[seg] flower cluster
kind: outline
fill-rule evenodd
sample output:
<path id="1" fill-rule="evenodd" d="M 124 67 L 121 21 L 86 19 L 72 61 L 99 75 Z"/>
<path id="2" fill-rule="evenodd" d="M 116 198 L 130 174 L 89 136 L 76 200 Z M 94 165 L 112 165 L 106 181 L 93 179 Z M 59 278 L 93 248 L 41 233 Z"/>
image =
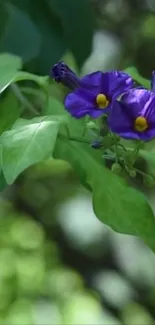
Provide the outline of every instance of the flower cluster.
<path id="1" fill-rule="evenodd" d="M 52 67 L 51 76 L 55 81 L 60 82 L 72 90 L 66 97 L 64 102 L 65 108 L 72 116 L 78 119 L 88 115 L 95 119 L 106 114 L 108 126 L 110 131 L 123 138 L 140 140 L 144 141 L 148 141 L 155 137 L 155 72 L 152 73 L 151 91 L 141 87 L 134 88 L 134 83 L 131 77 L 127 74 L 121 71 L 102 72 L 98 71 L 87 75 L 81 78 L 78 77 L 64 62 L 60 61 Z"/>

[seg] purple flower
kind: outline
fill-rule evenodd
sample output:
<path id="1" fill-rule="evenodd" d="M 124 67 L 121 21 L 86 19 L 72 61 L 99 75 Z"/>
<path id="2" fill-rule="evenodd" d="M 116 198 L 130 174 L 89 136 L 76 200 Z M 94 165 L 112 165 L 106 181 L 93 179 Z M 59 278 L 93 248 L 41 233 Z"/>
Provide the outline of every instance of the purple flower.
<path id="1" fill-rule="evenodd" d="M 51 71 L 50 75 L 57 83 L 61 83 L 65 86 L 68 87 L 73 90 L 78 87 L 80 86 L 80 78 L 78 78 L 76 74 L 62 61 L 59 61 L 58 63 L 54 65 Z"/>
<path id="2" fill-rule="evenodd" d="M 122 137 L 128 139 L 134 139 L 139 140 L 148 141 L 155 137 L 155 93 L 152 91 L 144 89 L 133 89 L 130 90 L 122 96 L 120 101 L 116 101 L 113 106 L 110 112 L 108 120 L 110 128 L 114 133 L 118 134 Z"/>
<path id="3" fill-rule="evenodd" d="M 155 72 L 153 69 L 152 74 L 151 87 L 152 90 L 155 94 Z"/>
<path id="4" fill-rule="evenodd" d="M 133 86 L 133 82 L 131 77 L 128 74 L 118 71 L 105 72 L 105 73 L 99 71 L 87 75 L 80 79 L 80 85 L 72 92 L 67 95 L 65 99 L 65 108 L 72 116 L 76 118 L 80 118 L 86 115 L 90 115 L 91 117 L 96 118 L 103 114 L 107 114 L 112 104 L 113 100 Z"/>

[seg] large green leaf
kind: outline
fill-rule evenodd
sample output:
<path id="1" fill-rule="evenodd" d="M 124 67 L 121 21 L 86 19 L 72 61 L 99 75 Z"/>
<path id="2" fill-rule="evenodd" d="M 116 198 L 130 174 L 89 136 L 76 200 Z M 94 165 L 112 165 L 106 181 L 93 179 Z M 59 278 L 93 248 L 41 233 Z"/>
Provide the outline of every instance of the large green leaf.
<path id="1" fill-rule="evenodd" d="M 38 117 L 40 118 L 35 118 L 30 121 L 23 120 L 23 124 L 17 125 L 11 130 L 3 133 L 1 137 L 2 151 L 2 167 L 4 175 L 8 184 L 12 184 L 19 174 L 25 169 L 29 166 L 35 163 L 43 160 L 51 156 L 52 152 L 54 148 L 57 135 L 59 127 L 59 122 L 48 117 Z"/>
<path id="2" fill-rule="evenodd" d="M 92 9 L 91 2 L 88 0 L 59 0 L 46 0 L 46 1 L 58 16 L 61 19 L 64 31 L 64 36 L 67 43 L 68 47 L 73 53 L 80 67 L 84 61 L 88 56 L 91 50 L 92 46 L 92 40 L 94 24 L 93 10 Z"/>
<path id="3" fill-rule="evenodd" d="M 74 118 L 66 111 L 64 106 L 62 102 L 53 97 L 50 96 L 48 102 L 48 103 L 45 109 L 45 114 L 48 115 L 63 115 L 66 121 L 66 125 L 68 125 L 68 127 L 69 133 L 71 137 L 73 136 L 80 137 L 84 135 L 86 124 L 86 120 L 85 118 L 79 119 L 78 120 Z"/>
<path id="4" fill-rule="evenodd" d="M 63 139 L 58 139 L 54 155 L 57 158 L 65 160 L 69 162 L 77 172 L 83 184 L 91 188 L 93 195 L 93 205 L 96 216 L 104 223 L 116 231 L 122 233 L 139 236 L 141 238 L 155 251 L 155 221 L 152 210 L 143 194 L 132 188 L 128 187 L 124 180 L 120 178 L 104 167 L 99 159 L 94 156 L 94 151 L 86 145 Z"/>
<path id="5" fill-rule="evenodd" d="M 0 93 L 4 91 L 13 81 L 15 77 L 18 70 L 21 69 L 22 65 L 22 61 L 20 57 L 14 55 L 6 54 L 8 53 L 4 53 L 0 54 Z"/>
<path id="6" fill-rule="evenodd" d="M 69 115 L 65 109 L 63 103 L 55 98 L 51 96 L 50 95 L 48 102 L 48 103 L 45 109 L 45 113 L 48 115 L 56 115 L 54 114 L 63 115 L 61 114 L 68 116 L 69 118 Z"/>
<path id="7" fill-rule="evenodd" d="M 148 174 L 153 176 L 154 178 L 155 176 L 155 152 L 151 152 L 144 150 L 140 150 L 139 155 L 141 157 L 145 160 L 146 164 L 146 171 L 144 171 L 148 173 Z"/>
<path id="8" fill-rule="evenodd" d="M 29 17 L 33 23 L 33 26 L 35 26 L 39 32 L 41 40 L 40 47 L 36 60 L 31 63 L 31 61 L 27 66 L 28 70 L 32 72 L 37 72 L 43 75 L 49 73 L 51 66 L 61 58 L 67 49 L 67 46 L 64 41 L 63 36 L 63 30 L 62 25 L 60 20 L 54 13 L 50 11 L 47 5 L 45 0 L 39 0 L 35 1 L 29 0 L 12 0 L 16 7 L 18 7 L 24 16 Z M 31 51 L 31 47 L 36 44 L 34 39 L 34 43 L 30 46 L 29 51 Z"/>
<path id="9" fill-rule="evenodd" d="M 14 94 L 10 91 L 0 100 L 0 135 L 5 131 L 9 129 L 17 119 L 18 118 L 20 114 L 20 110 L 19 103 L 17 99 Z"/>
<path id="10" fill-rule="evenodd" d="M 14 83 L 27 80 L 35 82 L 38 86 L 43 87 L 46 92 L 47 92 L 47 85 L 49 77 L 47 76 L 41 76 L 27 72 L 23 71 L 17 71 L 16 67 L 13 69 L 11 69 L 11 68 L 6 71 L 7 70 L 2 70 L 2 74 L 0 77 L 0 92 L 2 92 L 9 86 L 13 83 Z"/>
<path id="11" fill-rule="evenodd" d="M 0 56 L 0 70 L 4 69 L 7 73 L 8 70 L 16 70 L 16 71 L 20 69 L 21 69 L 22 65 L 22 59 L 18 56 L 6 53 L 1 53 Z"/>
<path id="12" fill-rule="evenodd" d="M 0 192 L 4 190 L 5 187 L 7 187 L 7 184 L 5 179 L 4 176 L 2 169 L 2 147 L 0 144 Z"/>
<path id="13" fill-rule="evenodd" d="M 41 76 L 34 74 L 32 74 L 28 72 L 22 71 L 18 71 L 14 77 L 15 78 L 11 81 L 13 82 L 17 82 L 27 80 L 32 81 L 37 84 L 38 84 L 38 86 L 42 87 L 46 92 L 47 94 L 47 85 L 49 77 L 47 76 Z"/>
<path id="14" fill-rule="evenodd" d="M 38 69 L 37 69 L 41 75 L 45 74 L 49 74 L 52 66 L 59 60 L 60 60 L 66 50 L 66 45 L 63 40 L 63 39 L 59 37 L 54 29 L 50 28 L 52 29 L 48 30 L 45 33 L 42 29 L 43 38 L 42 36 L 42 43 L 41 48 L 37 62 Z"/>
<path id="15" fill-rule="evenodd" d="M 0 192 L 4 190 L 8 185 L 6 182 L 5 177 L 4 179 L 4 175 L 2 169 L 2 147 L 0 144 Z"/>
<path id="16" fill-rule="evenodd" d="M 38 55 L 40 48 L 41 44 L 41 40 L 39 32 L 37 28 L 26 13 L 21 11 L 20 9 L 10 3 L 7 3 L 6 6 L 9 18 L 6 24 L 5 32 L 4 33 L 0 43 L 0 51 L 6 51 L 12 53 L 14 53 L 20 56 L 21 56 L 24 61 L 24 62 L 34 58 Z"/>
<path id="17" fill-rule="evenodd" d="M 67 45 L 63 38 L 63 27 L 59 18 L 51 11 L 47 5 L 45 0 L 37 0 L 37 7 L 35 2 L 31 0 L 31 5 L 29 9 L 29 13 L 33 19 L 39 30 L 42 38 L 41 46 L 39 55 L 36 62 L 37 64 L 37 71 L 41 74 L 49 74 L 51 68 L 53 64 L 62 58 L 67 49 Z"/>

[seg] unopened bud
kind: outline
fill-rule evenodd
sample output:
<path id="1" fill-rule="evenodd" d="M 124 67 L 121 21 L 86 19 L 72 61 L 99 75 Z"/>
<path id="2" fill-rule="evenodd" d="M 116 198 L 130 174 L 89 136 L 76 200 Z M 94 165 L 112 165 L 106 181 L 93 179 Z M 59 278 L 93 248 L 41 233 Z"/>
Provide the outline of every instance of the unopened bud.
<path id="1" fill-rule="evenodd" d="M 58 83 L 60 83 L 69 88 L 73 90 L 79 87 L 80 85 L 80 79 L 63 61 L 59 61 L 59 62 L 55 64 L 52 68 L 51 72 L 50 73 L 50 77 L 51 77 Z"/>
<path id="2" fill-rule="evenodd" d="M 135 178 L 137 174 L 135 170 L 133 169 L 129 170 L 128 169 L 128 173 L 131 178 Z"/>
<path id="3" fill-rule="evenodd" d="M 97 126 L 95 122 L 91 121 L 89 121 L 86 125 L 87 128 L 89 129 L 96 130 L 97 128 Z"/>
<path id="4" fill-rule="evenodd" d="M 97 140 L 95 140 L 91 143 L 91 147 L 94 149 L 98 149 L 102 147 L 102 145 L 101 141 Z"/>
<path id="5" fill-rule="evenodd" d="M 122 169 L 120 164 L 116 163 L 114 163 L 113 165 L 112 163 L 111 170 L 111 171 L 117 174 L 121 174 L 120 173 Z"/>

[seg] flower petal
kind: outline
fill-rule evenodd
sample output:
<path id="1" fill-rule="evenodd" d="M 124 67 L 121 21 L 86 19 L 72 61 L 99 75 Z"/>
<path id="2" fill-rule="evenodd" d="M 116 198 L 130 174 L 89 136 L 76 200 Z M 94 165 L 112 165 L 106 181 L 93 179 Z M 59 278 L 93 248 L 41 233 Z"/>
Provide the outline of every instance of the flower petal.
<path id="1" fill-rule="evenodd" d="M 155 69 L 154 71 L 153 69 L 152 74 L 151 87 L 152 91 L 155 92 Z"/>
<path id="2" fill-rule="evenodd" d="M 142 116 L 146 117 L 150 126 L 155 126 L 155 94 L 151 91 L 144 89 L 136 89 L 138 88 L 130 90 L 122 96 L 121 101 L 128 104 L 130 113 L 133 117 L 133 118 L 137 118 L 138 116 Z"/>
<path id="3" fill-rule="evenodd" d="M 51 70 L 50 75 L 56 82 L 61 83 L 65 86 L 73 90 L 80 86 L 80 80 L 76 74 L 62 61 L 60 61 L 54 65 Z"/>
<path id="4" fill-rule="evenodd" d="M 89 90 L 83 88 L 79 88 L 75 91 L 73 92 L 68 94 L 65 99 L 64 105 L 67 110 L 73 117 L 80 118 L 88 114 L 89 115 L 95 118 L 102 115 L 105 111 L 106 110 L 97 109 L 97 107 L 95 107 L 94 94 L 89 91 Z"/>
<path id="5" fill-rule="evenodd" d="M 127 139 L 143 140 L 145 141 L 149 140 L 150 136 L 151 135 L 147 133 L 148 131 L 143 132 L 141 133 L 134 130 L 134 121 L 135 119 L 129 113 L 129 109 L 128 105 L 122 102 L 115 102 L 110 112 L 108 120 L 111 131 L 117 134 L 121 137 Z"/>
<path id="6" fill-rule="evenodd" d="M 110 128 L 111 128 L 112 132 L 119 134 L 122 137 L 128 139 L 133 139 L 147 141 L 151 140 L 155 135 L 155 96 L 152 92 L 145 90 L 139 90 L 134 89 L 133 91 L 130 91 L 123 96 L 121 102 L 115 101 L 114 102 L 110 111 L 108 120 Z M 145 116 L 147 119 L 150 128 L 143 132 L 139 132 L 134 129 L 134 125 L 135 119 L 139 116 Z"/>
<path id="7" fill-rule="evenodd" d="M 80 82 L 81 86 L 82 87 L 86 88 L 93 92 L 96 96 L 100 93 L 102 93 L 106 94 L 108 90 L 107 77 L 104 77 L 105 74 L 103 72 L 99 71 L 92 73 L 87 75 L 83 77 L 82 77 Z M 103 86 L 104 83 L 104 88 Z M 104 79 L 106 80 L 103 80 Z"/>
<path id="8" fill-rule="evenodd" d="M 127 105 L 121 102 L 115 101 L 114 101 L 112 105 L 111 109 L 109 113 L 108 122 L 112 132 L 120 134 L 122 133 L 131 132 L 133 131 L 133 121 L 132 116 L 128 113 L 129 110 Z"/>
<path id="9" fill-rule="evenodd" d="M 150 98 L 142 111 L 142 113 L 145 113 L 145 117 L 147 118 L 149 124 L 152 126 L 154 125 L 155 127 L 155 95 L 152 91 L 150 97 Z"/>
<path id="10" fill-rule="evenodd" d="M 104 72 L 98 71 L 93 73 L 89 74 L 82 78 L 80 83 L 81 87 L 85 87 L 89 89 L 95 93 L 96 95 L 100 93 L 103 93 L 109 97 L 109 99 L 112 99 L 112 97 L 117 97 L 129 89 L 133 86 L 133 81 L 131 77 L 127 74 L 123 72 L 119 71 Z"/>
<path id="11" fill-rule="evenodd" d="M 152 131 L 150 134 L 150 129 L 149 131 L 145 131 L 140 133 L 141 132 L 137 133 L 139 132 L 131 132 L 119 133 L 119 136 L 125 139 L 130 139 L 144 141 L 150 141 L 151 139 L 155 137 L 155 131 L 152 135 Z"/>
<path id="12" fill-rule="evenodd" d="M 125 139 L 141 140 L 143 140 L 143 137 L 145 141 L 146 139 L 145 140 L 146 136 L 141 133 L 135 132 L 129 131 L 131 132 L 121 132 L 120 131 L 119 136 Z"/>
<path id="13" fill-rule="evenodd" d="M 144 89 L 139 89 L 135 88 L 130 90 L 124 94 L 123 94 L 121 98 L 121 102 L 122 102 L 128 106 L 128 111 L 129 113 L 134 119 L 138 117 L 139 116 L 146 116 L 146 113 L 152 97 L 152 92 L 148 90 Z"/>
<path id="14" fill-rule="evenodd" d="M 147 139 L 148 140 L 152 140 L 150 139 L 155 138 L 155 127 L 154 127 L 150 129 L 145 132 L 146 134 L 145 135 Z"/>
<path id="15" fill-rule="evenodd" d="M 108 93 L 110 97 L 117 98 L 118 96 L 126 91 L 132 87 L 133 87 L 134 83 L 131 77 L 127 74 L 123 72 L 119 71 L 110 71 L 112 72 L 107 72 L 104 74 L 107 79 L 108 87 Z"/>

